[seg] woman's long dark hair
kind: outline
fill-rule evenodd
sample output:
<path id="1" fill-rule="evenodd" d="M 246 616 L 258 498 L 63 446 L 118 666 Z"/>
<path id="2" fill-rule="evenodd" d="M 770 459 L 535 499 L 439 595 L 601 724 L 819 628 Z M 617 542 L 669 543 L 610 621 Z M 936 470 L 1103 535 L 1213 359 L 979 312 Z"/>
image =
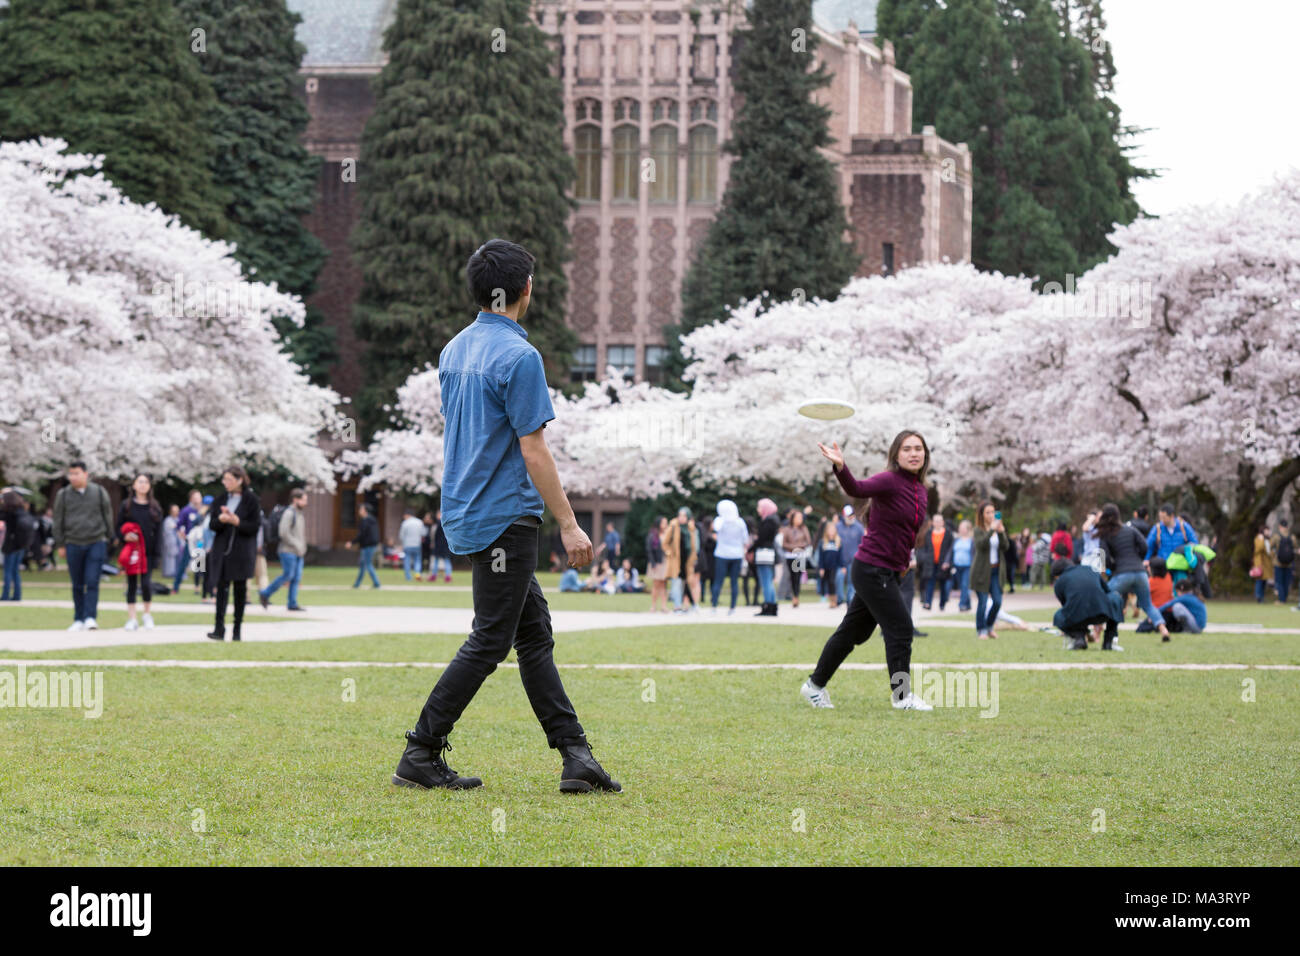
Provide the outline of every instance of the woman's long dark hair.
<path id="1" fill-rule="evenodd" d="M 898 473 L 903 471 L 898 460 L 902 443 L 910 437 L 915 436 L 921 441 L 924 452 L 924 459 L 920 470 L 914 474 L 924 487 L 931 464 L 931 455 L 928 443 L 919 431 L 912 429 L 904 429 L 897 434 L 891 443 L 888 453 L 886 470 Z M 862 522 L 865 526 L 870 509 L 871 499 L 867 498 L 860 507 L 856 509 L 858 520 Z"/>
<path id="2" fill-rule="evenodd" d="M 153 484 L 152 477 L 149 473 L 141 472 L 134 476 L 129 494 L 127 500 L 130 502 L 135 500 L 135 492 L 134 485 L 138 478 L 143 476 L 149 481 L 149 490 L 147 499 L 147 503 L 151 517 L 156 523 L 160 523 L 162 518 L 162 510 L 160 505 L 153 492 Z"/>
<path id="3" fill-rule="evenodd" d="M 250 486 L 250 480 L 246 471 L 241 467 L 237 465 L 230 465 L 223 469 L 222 475 L 229 474 L 238 479 L 241 484 L 241 491 L 247 491 Z"/>
<path id="4" fill-rule="evenodd" d="M 1119 507 L 1113 503 L 1107 503 L 1102 508 L 1099 519 L 1096 525 L 1097 532 L 1100 540 L 1107 540 L 1120 530 L 1122 523 Z"/>

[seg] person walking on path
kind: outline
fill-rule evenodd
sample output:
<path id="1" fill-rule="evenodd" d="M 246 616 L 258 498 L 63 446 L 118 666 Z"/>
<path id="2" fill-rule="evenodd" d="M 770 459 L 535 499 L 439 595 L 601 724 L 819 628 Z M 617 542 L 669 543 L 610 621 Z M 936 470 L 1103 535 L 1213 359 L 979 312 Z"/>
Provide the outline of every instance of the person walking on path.
<path id="1" fill-rule="evenodd" d="M 1254 580 L 1254 594 L 1257 603 L 1263 603 L 1267 590 L 1267 584 L 1274 576 L 1274 565 L 1273 546 L 1267 524 L 1261 524 L 1253 544 L 1253 559 L 1250 573 Z M 1175 583 L 1179 580 L 1175 576 Z"/>
<path id="2" fill-rule="evenodd" d="M 35 532 L 35 521 L 29 513 L 23 498 L 14 490 L 6 488 L 0 496 L 0 521 L 5 526 L 3 545 L 0 551 L 3 555 L 3 593 L 0 600 L 21 602 L 21 574 L 22 564 Z"/>
<path id="3" fill-rule="evenodd" d="M 787 524 L 782 532 L 782 545 L 786 553 L 785 562 L 790 578 L 792 608 L 798 608 L 802 583 L 808 566 L 812 544 L 809 532 L 805 524 L 805 514 L 797 508 L 793 508 L 788 514 Z"/>
<path id="4" fill-rule="evenodd" d="M 596 761 L 556 668 L 550 610 L 535 575 L 544 507 L 557 519 L 570 567 L 586 566 L 593 558 L 592 543 L 576 519 L 545 438 L 545 425 L 555 417 L 541 356 L 520 323 L 532 298 L 534 257 L 519 245 L 493 238 L 471 256 L 466 270 L 469 287 L 481 309 L 472 323 L 456 335 L 440 353 L 438 364 L 444 426 L 443 520 L 452 552 L 469 555 L 474 612 L 473 629 L 430 693 L 392 777 L 393 784 L 404 787 L 466 789 L 482 786 L 481 778 L 460 776 L 444 762 L 450 733 L 489 675 L 515 650 L 521 681 L 549 746 L 562 755 L 560 790 L 565 793 L 621 792 L 622 788 Z"/>
<path id="5" fill-rule="evenodd" d="M 350 549 L 355 545 L 359 550 L 359 563 L 357 576 L 352 588 L 359 588 L 366 574 L 369 573 L 373 588 L 377 589 L 381 587 L 374 565 L 374 558 L 380 542 L 380 535 L 377 520 L 370 514 L 368 506 L 363 503 L 359 505 L 357 510 L 359 519 L 357 533 L 353 540 L 345 543 L 345 548 Z"/>
<path id="6" fill-rule="evenodd" d="M 291 493 L 289 507 L 284 509 L 279 518 L 277 527 L 278 547 L 277 553 L 282 572 L 264 589 L 259 592 L 260 605 L 265 609 L 270 608 L 270 599 L 283 584 L 288 585 L 287 610 L 298 612 L 306 610 L 298 603 L 298 591 L 301 583 L 307 549 L 305 509 L 309 500 L 305 489 L 295 488 Z"/>
<path id="7" fill-rule="evenodd" d="M 403 568 L 406 581 L 412 580 L 414 570 L 414 577 L 417 581 L 422 571 L 420 547 L 425 534 L 424 525 L 414 513 L 413 509 L 408 509 L 399 527 L 398 535 L 403 554 Z"/>
<path id="8" fill-rule="evenodd" d="M 133 481 L 131 495 L 123 500 L 118 508 L 116 529 L 118 538 L 128 544 L 137 544 L 143 551 L 143 573 L 127 574 L 126 601 L 128 617 L 124 630 L 134 631 L 142 624 L 145 629 L 153 629 L 154 623 L 151 613 L 152 587 L 152 571 L 159 566 L 162 547 L 163 517 L 161 506 L 153 495 L 151 477 L 141 472 Z M 136 599 L 137 587 L 143 607 L 143 616 L 137 624 Z M 128 524 L 135 524 L 138 529 L 126 530 Z"/>
<path id="9" fill-rule="evenodd" d="M 1277 604 L 1287 604 L 1293 574 L 1296 551 L 1296 543 L 1287 520 L 1281 519 L 1278 523 L 1278 530 L 1272 540 L 1274 559 L 1274 579 Z"/>
<path id="10" fill-rule="evenodd" d="M 838 628 L 827 641 L 815 669 L 799 691 L 814 708 L 832 708 L 826 685 L 855 646 L 867 641 L 879 625 L 883 637 L 893 708 L 926 711 L 934 709 L 910 690 L 910 663 L 914 628 L 909 607 L 900 591 L 900 580 L 912 564 L 917 537 L 926 519 L 928 503 L 925 481 L 930 465 L 930 450 L 919 432 L 904 429 L 891 442 L 886 469 L 864 480 L 854 479 L 837 444 L 818 446 L 823 456 L 831 462 L 837 480 L 849 497 L 870 499 L 865 516 L 866 533 L 851 565 L 856 593 Z"/>
<path id="11" fill-rule="evenodd" d="M 66 472 L 68 484 L 56 494 L 53 512 L 55 546 L 66 560 L 70 575 L 74 607 L 74 622 L 67 630 L 74 631 L 97 629 L 97 606 L 102 568 L 106 559 L 108 544 L 114 533 L 111 499 L 103 486 L 91 482 L 84 462 L 78 460 L 69 464 Z"/>
<path id="12" fill-rule="evenodd" d="M 240 466 L 231 465 L 222 472 L 221 481 L 225 491 L 215 499 L 210 508 L 207 521 L 214 537 L 207 557 L 206 573 L 213 586 L 216 598 L 214 631 L 206 637 L 222 642 L 225 634 L 225 614 L 230 594 L 234 594 L 232 641 L 241 641 L 241 628 L 247 601 L 247 582 L 255 574 L 258 533 L 262 524 L 262 510 L 256 493 L 251 489 L 248 475 Z"/>
<path id="13" fill-rule="evenodd" d="M 662 536 L 667 530 L 667 519 L 661 516 L 654 519 L 646 535 L 647 565 L 647 575 L 651 581 L 651 612 L 668 613 L 667 584 L 667 561 L 662 546 Z"/>
<path id="14" fill-rule="evenodd" d="M 453 553 L 449 544 L 447 535 L 444 529 L 442 510 L 437 510 L 436 515 L 436 522 L 433 529 L 432 551 L 433 553 L 428 580 L 436 583 L 438 573 L 441 567 L 444 575 L 444 583 L 451 583 L 453 566 L 452 561 Z"/>
<path id="15" fill-rule="evenodd" d="M 1003 570 L 1006 566 L 1010 537 L 991 502 L 984 501 L 977 512 L 972 548 L 971 588 L 976 592 L 976 629 L 978 638 L 982 640 L 998 637 L 995 626 L 1002 599 L 1001 584 Z"/>
<path id="16" fill-rule="evenodd" d="M 740 517 L 737 505 L 730 499 L 721 499 L 716 507 L 717 519 L 713 522 L 712 531 L 715 542 L 714 553 L 715 571 L 712 586 L 712 606 L 716 612 L 724 579 L 730 581 L 730 606 L 727 614 L 734 614 L 737 602 L 740 576 L 749 538 L 748 528 Z"/>

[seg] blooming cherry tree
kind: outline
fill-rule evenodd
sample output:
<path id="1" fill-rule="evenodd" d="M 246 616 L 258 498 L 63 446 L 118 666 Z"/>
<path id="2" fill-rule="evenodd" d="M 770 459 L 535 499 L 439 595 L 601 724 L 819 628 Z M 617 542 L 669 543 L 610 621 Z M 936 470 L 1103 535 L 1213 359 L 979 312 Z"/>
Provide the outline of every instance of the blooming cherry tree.
<path id="1" fill-rule="evenodd" d="M 0 387 L 7 398 L 0 408 L 0 469 L 11 481 L 50 475 L 75 456 L 84 459 L 92 471 L 121 478 L 139 470 L 191 480 L 213 477 L 233 459 L 262 470 L 279 465 L 304 480 L 333 488 L 333 469 L 317 437 L 344 430 L 337 393 L 311 384 L 285 351 L 270 319 L 281 314 L 302 322 L 303 303 L 275 287 L 244 278 L 228 244 L 211 241 L 154 206 L 131 203 L 99 172 L 101 157 L 67 154 L 64 141 L 48 140 L 0 144 L 0 336 Z"/>

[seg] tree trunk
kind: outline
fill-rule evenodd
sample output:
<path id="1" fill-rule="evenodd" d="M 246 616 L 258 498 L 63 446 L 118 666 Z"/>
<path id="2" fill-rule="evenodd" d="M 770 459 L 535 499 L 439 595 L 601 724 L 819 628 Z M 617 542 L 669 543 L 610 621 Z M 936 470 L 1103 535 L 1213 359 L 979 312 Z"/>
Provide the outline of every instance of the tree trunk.
<path id="1" fill-rule="evenodd" d="M 1231 512 L 1225 512 L 1211 491 L 1198 479 L 1190 478 L 1188 483 L 1193 495 L 1208 517 L 1218 540 L 1217 556 L 1212 566 L 1212 584 L 1217 594 L 1242 595 L 1252 593 L 1254 580 L 1248 575 L 1253 562 L 1254 539 L 1258 529 L 1282 501 L 1288 487 L 1300 477 L 1300 457 L 1286 460 L 1271 470 L 1260 485 L 1255 482 L 1255 466 L 1245 462 L 1239 463 L 1236 496 Z"/>

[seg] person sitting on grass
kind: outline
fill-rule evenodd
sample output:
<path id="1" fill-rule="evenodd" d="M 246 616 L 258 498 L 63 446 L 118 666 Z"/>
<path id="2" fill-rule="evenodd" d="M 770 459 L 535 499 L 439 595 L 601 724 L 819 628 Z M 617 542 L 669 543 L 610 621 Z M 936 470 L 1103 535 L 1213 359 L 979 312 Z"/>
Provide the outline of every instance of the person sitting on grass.
<path id="1" fill-rule="evenodd" d="M 1105 626 L 1105 633 L 1102 650 L 1121 651 L 1122 647 L 1116 641 L 1118 625 L 1123 618 L 1123 598 L 1116 592 L 1111 590 L 1099 574 L 1085 564 L 1074 565 L 1069 559 L 1059 558 L 1052 565 L 1054 592 L 1062 607 L 1054 615 L 1053 624 L 1064 633 L 1068 642 L 1066 650 L 1087 650 L 1087 627 L 1100 624 Z"/>
<path id="2" fill-rule="evenodd" d="M 614 576 L 610 567 L 608 560 L 602 560 L 583 586 L 583 591 L 611 594 L 615 593 L 615 585 Z"/>
<path id="3" fill-rule="evenodd" d="M 640 583 L 638 572 L 633 566 L 630 559 L 624 558 L 616 576 L 616 586 L 618 591 L 622 593 L 644 593 L 645 589 Z"/>
<path id="4" fill-rule="evenodd" d="M 1176 584 L 1177 597 L 1163 605 L 1159 609 L 1170 631 L 1198 634 L 1203 632 L 1208 620 L 1207 607 L 1195 594 L 1192 579 L 1185 578 Z"/>
<path id="5" fill-rule="evenodd" d="M 1157 609 L 1173 599 L 1173 580 L 1168 572 L 1165 560 L 1161 558 L 1152 558 L 1149 563 L 1149 574 L 1148 583 L 1151 600 Z M 1154 625 L 1149 629 L 1154 630 Z"/>
<path id="6" fill-rule="evenodd" d="M 575 568 L 570 567 L 565 569 L 561 575 L 559 586 L 560 592 L 580 592 L 582 587 L 578 573 Z"/>

